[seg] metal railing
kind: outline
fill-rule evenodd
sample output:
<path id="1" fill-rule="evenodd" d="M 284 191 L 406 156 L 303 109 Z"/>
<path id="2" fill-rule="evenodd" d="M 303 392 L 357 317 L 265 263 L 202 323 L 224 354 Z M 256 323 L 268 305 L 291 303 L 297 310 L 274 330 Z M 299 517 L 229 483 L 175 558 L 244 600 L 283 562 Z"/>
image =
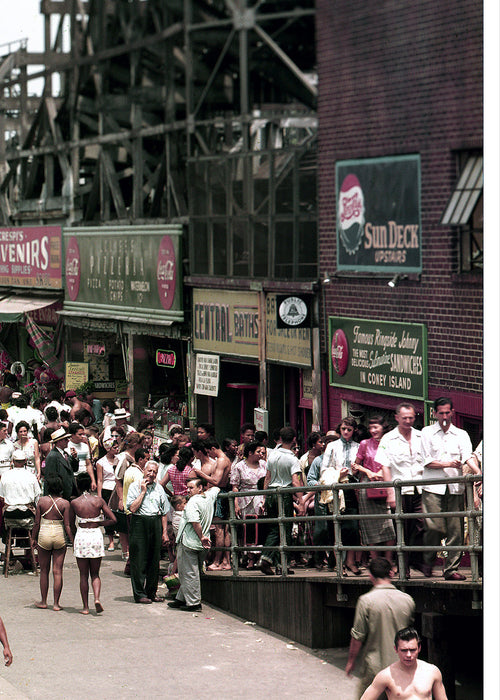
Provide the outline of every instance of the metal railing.
<path id="1" fill-rule="evenodd" d="M 481 475 L 466 475 L 468 476 L 433 479 L 423 479 L 418 481 L 397 479 L 391 482 L 376 482 L 376 488 L 395 488 L 395 510 L 382 514 L 343 514 L 340 507 L 340 491 L 374 488 L 374 482 L 342 483 L 327 486 L 288 487 L 260 490 L 220 493 L 220 497 L 229 499 L 229 519 L 216 521 L 230 526 L 231 547 L 215 547 L 216 551 L 230 551 L 233 576 L 239 575 L 239 555 L 244 552 L 262 551 L 262 545 L 238 544 L 239 533 L 245 525 L 251 525 L 256 521 L 236 517 L 235 498 L 241 496 L 272 495 L 278 498 L 278 518 L 259 516 L 256 523 L 279 524 L 279 546 L 266 546 L 266 552 L 279 552 L 282 576 L 287 576 L 287 553 L 298 552 L 334 552 L 336 557 L 336 578 L 345 578 L 343 571 L 342 554 L 349 551 L 362 552 L 394 552 L 397 558 L 400 581 L 407 581 L 405 554 L 417 552 L 468 552 L 470 556 L 472 582 L 477 583 L 480 579 L 479 559 L 482 553 L 482 545 L 478 544 L 482 511 L 474 507 L 474 483 L 483 480 Z M 457 516 L 468 520 L 469 544 L 451 546 L 409 545 L 404 541 L 404 522 L 412 519 L 425 521 L 426 518 L 452 518 Z M 459 511 L 403 513 L 401 488 L 437 484 L 452 484 L 463 483 L 465 487 L 464 509 Z M 394 522 L 396 537 L 395 545 L 358 545 L 354 546 L 343 544 L 341 526 L 344 521 L 390 519 Z M 284 513 L 283 495 L 301 492 L 322 492 L 330 490 L 333 496 L 333 513 L 326 515 L 308 515 L 288 517 Z M 287 545 L 285 523 L 315 523 L 320 521 L 333 522 L 334 542 L 328 545 Z"/>

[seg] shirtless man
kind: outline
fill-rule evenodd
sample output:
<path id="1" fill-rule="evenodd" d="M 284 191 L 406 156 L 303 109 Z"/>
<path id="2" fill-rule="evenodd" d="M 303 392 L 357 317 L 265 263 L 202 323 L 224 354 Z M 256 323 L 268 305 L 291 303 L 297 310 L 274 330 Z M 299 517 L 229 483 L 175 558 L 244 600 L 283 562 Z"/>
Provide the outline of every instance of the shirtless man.
<path id="1" fill-rule="evenodd" d="M 203 442 L 208 457 L 216 461 L 210 466 L 202 469 L 194 468 L 197 476 L 204 479 L 212 486 L 218 487 L 222 493 L 229 491 L 229 480 L 231 468 L 231 461 L 223 451 L 215 438 L 210 437 Z M 229 547 L 231 543 L 228 525 L 217 521 L 228 519 L 229 515 L 228 499 L 217 498 L 214 518 L 216 547 Z M 230 551 L 216 551 L 213 563 L 206 568 L 211 571 L 216 570 L 230 570 Z"/>
<path id="2" fill-rule="evenodd" d="M 420 638 L 415 628 L 407 627 L 397 632 L 395 636 L 395 649 L 400 659 L 378 673 L 372 683 L 362 696 L 361 700 L 377 700 L 385 690 L 388 700 L 433 700 L 448 700 L 439 669 L 433 665 L 418 659 L 421 647 Z"/>

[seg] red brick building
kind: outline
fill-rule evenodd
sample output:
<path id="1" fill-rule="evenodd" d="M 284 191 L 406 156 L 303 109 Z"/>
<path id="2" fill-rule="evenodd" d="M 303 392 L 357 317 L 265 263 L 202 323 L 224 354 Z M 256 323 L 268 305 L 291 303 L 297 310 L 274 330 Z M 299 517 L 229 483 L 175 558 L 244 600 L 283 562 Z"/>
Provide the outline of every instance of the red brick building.
<path id="1" fill-rule="evenodd" d="M 482 3 L 477 0 L 422 1 L 418 3 L 367 3 L 362 0 L 317 0 L 317 38 L 319 81 L 319 207 L 320 277 L 331 280 L 323 285 L 324 325 L 322 348 L 327 368 L 332 354 L 327 319 L 332 316 L 332 335 L 343 317 L 381 322 L 382 333 L 410 334 L 408 324 L 419 324 L 422 371 L 415 379 L 422 384 L 418 390 L 388 387 L 389 378 L 378 378 L 376 361 L 370 386 L 356 378 L 346 379 L 332 368 L 323 408 L 323 423 L 331 425 L 348 410 L 361 417 L 381 408 L 388 411 L 407 396 L 417 405 L 422 423 L 431 400 L 444 394 L 454 399 L 458 425 L 468 429 L 474 442 L 480 431 L 482 412 L 482 244 L 483 228 L 482 205 Z M 338 221 L 353 211 L 338 212 L 342 188 L 362 205 L 356 224 L 351 230 L 360 232 L 357 243 L 344 243 Z M 357 324 L 358 330 L 375 329 L 377 324 Z M 350 354 L 356 345 L 346 332 Z M 393 357 L 380 372 L 389 374 Z M 376 381 L 387 382 L 379 393 Z M 387 284 L 396 274 L 395 287 Z M 382 346 L 378 354 L 390 352 Z M 352 244 L 351 253 L 343 249 Z"/>

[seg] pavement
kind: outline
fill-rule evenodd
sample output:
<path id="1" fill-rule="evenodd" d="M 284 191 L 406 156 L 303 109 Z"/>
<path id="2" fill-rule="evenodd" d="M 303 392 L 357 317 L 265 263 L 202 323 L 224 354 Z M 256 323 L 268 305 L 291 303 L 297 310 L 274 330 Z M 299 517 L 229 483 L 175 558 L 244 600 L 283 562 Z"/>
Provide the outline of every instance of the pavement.
<path id="1" fill-rule="evenodd" d="M 164 698 L 167 693 L 184 700 L 204 698 L 228 698 L 255 699 L 272 697 L 278 700 L 304 694 L 311 700 L 355 700 L 357 682 L 355 678 L 348 679 L 343 672 L 347 657 L 347 649 L 311 650 L 250 623 L 204 604 L 202 612 L 193 614 L 168 608 L 165 602 L 149 605 L 138 605 L 133 602 L 130 579 L 124 576 L 120 551 L 105 554 L 101 569 L 103 614 L 96 614 L 90 597 L 91 615 L 80 615 L 79 575 L 72 549 L 68 549 L 64 569 L 64 585 L 61 599 L 62 611 L 40 610 L 33 605 L 39 598 L 39 579 L 31 573 L 10 574 L 6 580 L 0 572 L 0 612 L 5 624 L 14 658 L 12 666 L 3 669 L 0 678 L 0 698 L 56 700 L 60 699 L 85 700 L 93 696 L 125 699 L 141 697 Z M 159 595 L 166 596 L 167 588 L 159 587 Z"/>

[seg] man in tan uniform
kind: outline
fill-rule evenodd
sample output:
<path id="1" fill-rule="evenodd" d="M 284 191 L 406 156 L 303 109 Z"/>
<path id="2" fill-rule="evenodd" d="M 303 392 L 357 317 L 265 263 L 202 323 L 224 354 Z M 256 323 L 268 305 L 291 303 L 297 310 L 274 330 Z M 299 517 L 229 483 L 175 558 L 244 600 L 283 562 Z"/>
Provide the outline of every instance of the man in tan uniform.
<path id="1" fill-rule="evenodd" d="M 373 587 L 370 591 L 359 598 L 356 607 L 354 622 L 352 629 L 348 660 L 345 670 L 348 677 L 353 670 L 359 653 L 363 650 L 362 675 L 359 687 L 360 698 L 378 673 L 397 659 L 394 648 L 394 638 L 397 631 L 410 625 L 414 618 L 415 604 L 411 596 L 400 591 L 391 584 L 390 577 L 391 564 L 386 558 L 376 558 L 369 563 L 369 572 Z"/>

